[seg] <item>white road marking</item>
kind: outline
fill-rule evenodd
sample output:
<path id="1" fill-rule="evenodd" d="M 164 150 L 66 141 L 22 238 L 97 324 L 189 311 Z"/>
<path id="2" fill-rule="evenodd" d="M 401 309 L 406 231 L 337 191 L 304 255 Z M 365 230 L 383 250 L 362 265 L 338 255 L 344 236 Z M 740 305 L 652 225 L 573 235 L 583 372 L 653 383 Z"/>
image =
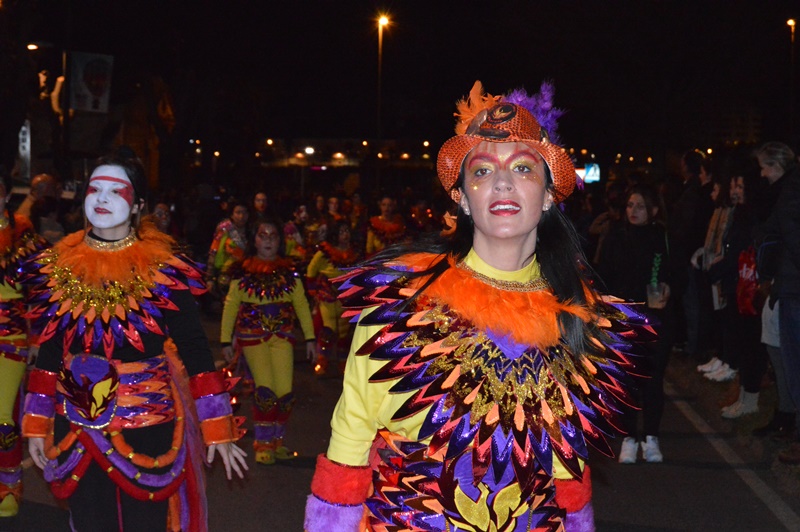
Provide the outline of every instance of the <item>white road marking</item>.
<path id="1" fill-rule="evenodd" d="M 776 518 L 785 526 L 787 530 L 794 531 L 800 530 L 800 516 L 788 505 L 783 500 L 780 495 L 765 484 L 753 470 L 746 468 L 746 464 L 739 456 L 723 439 L 719 438 L 715 430 L 709 425 L 705 421 L 686 400 L 678 399 L 675 389 L 665 382 L 665 390 L 671 401 L 728 464 L 761 501 L 767 506 Z"/>

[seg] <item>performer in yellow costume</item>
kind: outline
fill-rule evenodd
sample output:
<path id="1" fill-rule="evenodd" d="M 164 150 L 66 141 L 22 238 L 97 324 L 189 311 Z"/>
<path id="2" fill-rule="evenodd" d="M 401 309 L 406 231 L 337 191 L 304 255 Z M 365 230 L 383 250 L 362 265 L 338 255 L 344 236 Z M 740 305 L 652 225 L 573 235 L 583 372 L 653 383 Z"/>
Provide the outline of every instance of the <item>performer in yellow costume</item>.
<path id="1" fill-rule="evenodd" d="M 295 456 L 283 443 L 286 425 L 295 401 L 292 389 L 294 357 L 294 322 L 298 317 L 306 342 L 306 352 L 310 360 L 315 356 L 315 339 L 310 311 L 303 286 L 291 260 L 281 256 L 284 248 L 280 223 L 267 221 L 259 224 L 248 256 L 241 262 L 233 265 L 230 270 L 232 280 L 224 305 L 220 337 L 226 359 L 232 360 L 234 351 L 233 341 L 243 354 L 255 381 L 253 412 L 254 420 L 254 446 L 256 462 L 267 465 L 275 463 L 276 459 L 289 460 Z"/>
<path id="2" fill-rule="evenodd" d="M 21 288 L 18 283 L 18 268 L 25 258 L 44 246 L 45 242 L 36 236 L 30 220 L 21 214 L 9 215 L 6 209 L 7 190 L 4 183 L 0 182 L 0 276 L 0 363 L 0 517 L 10 517 L 17 514 L 22 493 L 22 472 L 21 463 L 23 453 L 18 421 L 20 387 L 26 372 L 28 349 L 27 326 L 24 316 L 25 304 Z"/>
<path id="3" fill-rule="evenodd" d="M 337 291 L 330 280 L 345 274 L 343 269 L 354 265 L 358 256 L 351 244 L 351 228 L 345 220 L 334 224 L 329 232 L 327 241 L 320 243 L 319 248 L 309 264 L 307 271 L 307 279 L 310 294 L 315 301 L 319 318 L 316 323 L 319 352 L 315 366 L 315 374 L 324 374 L 327 368 L 329 358 L 336 358 L 346 352 L 351 330 L 350 321 L 342 316 L 342 304 L 337 298 Z"/>
<path id="4" fill-rule="evenodd" d="M 331 440 L 326 454 L 319 457 L 306 509 L 306 531 L 465 531 L 594 530 L 587 444 L 610 454 L 605 435 L 615 431 L 619 403 L 628 397 L 623 385 L 633 346 L 625 340 L 648 328 L 645 319 L 627 306 L 607 304 L 590 289 L 577 258 L 582 257 L 574 230 L 557 205 L 573 191 L 576 181 L 573 163 L 552 137 L 558 110 L 552 106 L 550 85 L 533 98 L 519 90 L 504 97 L 487 96 L 477 82 L 468 99 L 460 102 L 456 134 L 439 152 L 438 173 L 442 184 L 459 206 L 455 232 L 385 252 L 347 275 L 341 287 L 346 314 L 358 318 L 341 397 L 333 415 Z"/>

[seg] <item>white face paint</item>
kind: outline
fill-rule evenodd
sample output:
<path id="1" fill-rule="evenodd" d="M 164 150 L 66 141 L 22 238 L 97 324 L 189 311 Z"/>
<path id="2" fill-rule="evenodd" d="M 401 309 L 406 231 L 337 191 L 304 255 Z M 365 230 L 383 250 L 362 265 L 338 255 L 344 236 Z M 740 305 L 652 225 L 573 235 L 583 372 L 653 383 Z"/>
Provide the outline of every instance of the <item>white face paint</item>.
<path id="1" fill-rule="evenodd" d="M 124 169 L 118 166 L 102 165 L 92 172 L 84 201 L 84 212 L 96 235 L 107 240 L 118 240 L 128 235 L 131 223 L 131 215 L 138 211 L 138 206 L 133 205 L 134 194 L 132 185 Z"/>

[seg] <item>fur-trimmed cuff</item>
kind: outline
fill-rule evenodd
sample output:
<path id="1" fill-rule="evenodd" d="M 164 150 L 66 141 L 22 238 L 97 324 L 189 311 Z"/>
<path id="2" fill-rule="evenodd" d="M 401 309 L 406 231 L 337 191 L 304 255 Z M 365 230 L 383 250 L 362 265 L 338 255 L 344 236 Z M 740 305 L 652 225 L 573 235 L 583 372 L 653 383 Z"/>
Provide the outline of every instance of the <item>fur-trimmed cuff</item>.
<path id="1" fill-rule="evenodd" d="M 332 461 L 323 454 L 319 454 L 317 460 L 316 469 L 312 481 L 311 490 L 313 494 L 322 500 L 335 505 L 360 505 L 367 499 L 372 481 L 372 469 L 368 466 L 351 466 Z"/>
<path id="2" fill-rule="evenodd" d="M 592 503 L 588 503 L 581 510 L 574 512 L 568 512 L 564 524 L 564 528 L 565 532 L 595 532 L 595 527 Z"/>
<path id="3" fill-rule="evenodd" d="M 309 532 L 326 532 L 330 531 L 345 532 L 358 532 L 359 524 L 362 520 L 364 512 L 363 504 L 353 505 L 337 505 L 328 503 L 313 495 L 308 495 L 304 523 L 304 531 Z"/>
<path id="4" fill-rule="evenodd" d="M 208 445 L 232 442 L 239 440 L 244 435 L 245 431 L 239 428 L 246 419 L 243 417 L 224 416 L 219 418 L 203 420 L 200 424 L 201 433 L 205 444 Z"/>
<path id="5" fill-rule="evenodd" d="M 52 417 L 44 417 L 26 413 L 23 417 L 21 425 L 21 432 L 24 437 L 47 437 L 51 432 L 53 428 L 54 420 Z"/>
<path id="6" fill-rule="evenodd" d="M 220 371 L 210 371 L 191 376 L 189 382 L 191 393 L 194 399 L 210 395 L 220 394 L 228 391 L 231 387 L 226 379 Z"/>
<path id="7" fill-rule="evenodd" d="M 34 369 L 29 373 L 26 389 L 29 393 L 35 393 L 51 397 L 55 396 L 58 377 L 57 373 L 39 369 Z"/>
<path id="8" fill-rule="evenodd" d="M 582 477 L 582 479 L 555 479 L 555 483 L 556 491 L 555 496 L 556 504 L 560 507 L 565 509 L 569 513 L 578 511 L 591 502 L 592 494 L 591 472 L 589 467 L 585 466 Z"/>

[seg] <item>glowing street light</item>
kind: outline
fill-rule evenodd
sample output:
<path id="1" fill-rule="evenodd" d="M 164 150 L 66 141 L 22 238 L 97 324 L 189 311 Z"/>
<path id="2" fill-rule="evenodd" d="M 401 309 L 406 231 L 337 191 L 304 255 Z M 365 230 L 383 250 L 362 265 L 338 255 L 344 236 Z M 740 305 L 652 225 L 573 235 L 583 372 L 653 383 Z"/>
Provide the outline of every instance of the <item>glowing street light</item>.
<path id="1" fill-rule="evenodd" d="M 379 16 L 377 21 L 378 29 L 378 64 L 377 101 L 377 138 L 381 139 L 382 133 L 381 115 L 382 93 L 382 52 L 383 28 L 389 25 L 390 21 L 387 15 L 383 14 Z"/>

